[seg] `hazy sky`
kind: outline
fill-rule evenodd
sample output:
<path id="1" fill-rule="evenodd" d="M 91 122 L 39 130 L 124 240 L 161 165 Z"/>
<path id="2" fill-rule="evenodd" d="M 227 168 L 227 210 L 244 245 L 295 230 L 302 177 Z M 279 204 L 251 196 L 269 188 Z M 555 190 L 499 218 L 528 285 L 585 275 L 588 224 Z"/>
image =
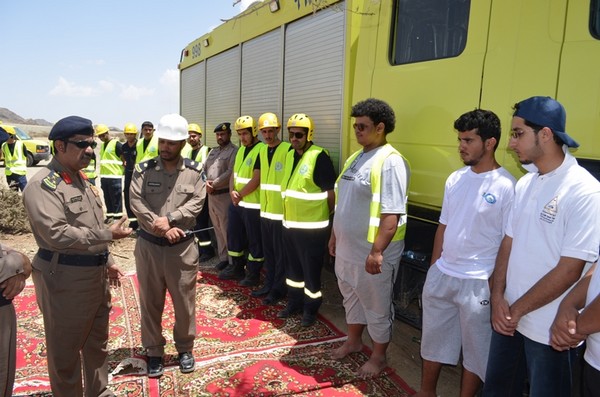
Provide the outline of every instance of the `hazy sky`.
<path id="1" fill-rule="evenodd" d="M 0 107 L 5 107 L 25 118 L 41 118 L 53 123 L 70 114 L 90 118 L 94 124 L 102 123 L 122 129 L 125 123 L 132 122 L 139 126 L 145 120 L 151 120 L 156 124 L 162 115 L 179 111 L 179 72 L 177 67 L 182 49 L 189 43 L 247 7 L 253 0 L 243 0 L 234 6 L 234 0 L 0 0 L 0 13 L 2 20 L 0 31 Z"/>

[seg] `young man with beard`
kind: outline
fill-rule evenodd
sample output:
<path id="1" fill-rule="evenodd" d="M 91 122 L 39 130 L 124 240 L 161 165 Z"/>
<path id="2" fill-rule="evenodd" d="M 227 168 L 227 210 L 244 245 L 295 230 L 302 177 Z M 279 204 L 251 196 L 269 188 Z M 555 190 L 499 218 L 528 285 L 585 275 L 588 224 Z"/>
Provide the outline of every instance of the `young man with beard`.
<path id="1" fill-rule="evenodd" d="M 97 124 L 95 131 L 96 135 L 101 142 L 99 157 L 100 172 L 99 173 L 101 186 L 104 196 L 106 211 L 106 220 L 109 221 L 122 217 L 122 180 L 124 172 L 123 162 L 121 158 L 122 152 L 122 145 L 117 139 L 110 136 L 109 128 L 103 124 Z"/>
<path id="2" fill-rule="evenodd" d="M 31 180 L 23 193 L 23 200 L 35 239 L 39 249 L 32 262 L 32 275 L 38 304 L 43 317 L 47 351 L 48 371 L 53 396 L 61 397 L 82 396 L 114 396 L 108 388 L 108 348 L 109 314 L 111 309 L 109 285 L 119 286 L 120 272 L 108 250 L 110 241 L 127 237 L 133 230 L 123 227 L 126 216 L 106 227 L 103 221 L 104 215 L 99 190 L 91 185 L 82 171 L 89 163 L 96 144 L 92 122 L 82 117 L 70 116 L 58 121 L 52 128 L 48 137 L 54 149 L 54 157 L 43 171 L 38 172 Z"/>
<path id="3" fill-rule="evenodd" d="M 228 257 L 227 240 L 228 208 L 231 204 L 231 198 L 229 192 L 229 184 L 238 147 L 231 142 L 231 134 L 230 123 L 224 122 L 216 126 L 214 130 L 218 146 L 212 149 L 209 153 L 204 166 L 204 170 L 206 177 L 206 188 L 210 219 L 213 226 L 217 242 L 217 247 L 219 262 L 216 266 L 216 270 L 223 270 L 229 263 Z"/>
<path id="4" fill-rule="evenodd" d="M 193 235 L 184 232 L 193 227 L 204 203 L 206 193 L 202 175 L 202 165 L 180 156 L 188 135 L 188 122 L 178 114 L 167 114 L 160 119 L 156 133 L 159 147 L 159 157 L 137 164 L 131 186 L 131 207 L 139 222 L 138 237 L 134 253 L 140 293 L 141 329 L 142 343 L 148 358 L 148 377 L 159 377 L 164 373 L 163 360 L 165 340 L 162 334 L 162 318 L 167 290 L 171 297 L 176 315 L 173 331 L 173 337 L 179 357 L 179 368 L 182 373 L 192 372 L 195 368 L 195 360 L 192 353 L 196 334 L 195 305 L 198 253 Z"/>
<path id="5" fill-rule="evenodd" d="M 154 134 L 155 129 L 152 122 L 148 121 L 144 121 L 141 126 L 142 130 L 142 138 L 138 139 L 136 146 L 136 164 L 154 158 L 158 156 L 158 138 Z"/>
<path id="6" fill-rule="evenodd" d="M 501 127 L 499 118 L 491 111 L 477 109 L 464 114 L 455 121 L 454 127 L 458 133 L 458 150 L 465 166 L 451 174 L 446 182 L 439 225 L 435 236 L 431 263 L 422 292 L 423 314 L 422 341 L 421 345 L 422 367 L 421 390 L 415 395 L 421 397 L 435 397 L 437 383 L 443 364 L 457 365 L 462 349 L 463 367 L 460 396 L 475 396 L 485 378 L 491 336 L 489 280 L 493 272 L 497 253 L 504 234 L 514 196 L 515 178 L 495 160 L 495 151 L 501 138 Z"/>

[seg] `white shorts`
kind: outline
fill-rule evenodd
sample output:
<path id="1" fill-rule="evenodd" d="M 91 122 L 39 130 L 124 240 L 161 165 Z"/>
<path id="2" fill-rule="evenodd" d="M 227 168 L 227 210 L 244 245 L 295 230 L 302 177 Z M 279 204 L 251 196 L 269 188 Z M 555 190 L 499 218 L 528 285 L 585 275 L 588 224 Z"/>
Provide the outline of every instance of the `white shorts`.
<path id="1" fill-rule="evenodd" d="M 423 289 L 422 300 L 423 304 L 421 354 L 424 359 L 435 362 L 457 365 L 462 347 L 463 359 L 463 367 L 484 380 L 487 366 L 492 329 L 491 324 L 491 309 L 489 284 L 487 280 L 471 279 L 461 279 L 447 275 L 441 272 L 435 264 L 429 269 Z"/>

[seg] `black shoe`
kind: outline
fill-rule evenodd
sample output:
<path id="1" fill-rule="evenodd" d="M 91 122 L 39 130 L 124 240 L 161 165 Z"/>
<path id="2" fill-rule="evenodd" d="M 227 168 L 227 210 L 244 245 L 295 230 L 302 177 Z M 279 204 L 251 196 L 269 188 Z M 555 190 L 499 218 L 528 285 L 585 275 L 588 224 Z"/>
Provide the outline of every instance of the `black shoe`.
<path id="1" fill-rule="evenodd" d="M 270 292 L 271 288 L 269 286 L 265 285 L 259 289 L 255 290 L 251 292 L 251 296 L 256 297 L 260 297 L 266 295 Z"/>
<path id="2" fill-rule="evenodd" d="M 224 261 L 222 261 L 215 265 L 215 269 L 220 271 L 226 268 L 229 264 L 230 263 L 226 260 Z"/>
<path id="3" fill-rule="evenodd" d="M 302 327 L 309 327 L 313 325 L 316 321 L 317 317 L 317 313 L 311 313 L 305 312 L 302 319 L 301 324 Z"/>
<path id="4" fill-rule="evenodd" d="M 262 303 L 269 306 L 274 305 L 281 301 L 284 298 L 280 296 L 275 294 L 268 294 L 262 301 Z"/>
<path id="5" fill-rule="evenodd" d="M 194 371 L 195 369 L 195 360 L 191 352 L 186 352 L 182 353 L 179 353 L 178 359 L 179 361 L 179 367 L 181 372 L 184 373 L 189 373 Z"/>
<path id="6" fill-rule="evenodd" d="M 294 308 L 287 306 L 287 307 L 277 313 L 277 317 L 280 318 L 288 318 L 293 315 L 298 314 L 302 312 L 302 308 Z"/>
<path id="7" fill-rule="evenodd" d="M 222 280 L 240 280 L 244 279 L 245 275 L 244 268 L 235 263 L 229 265 L 218 274 L 218 278 Z"/>
<path id="8" fill-rule="evenodd" d="M 204 262 L 208 261 L 214 257 L 215 256 L 214 253 L 202 253 L 199 259 L 200 262 Z"/>
<path id="9" fill-rule="evenodd" d="M 161 356 L 148 356 L 147 366 L 148 378 L 154 378 L 162 376 L 164 372 L 163 359 Z"/>
<path id="10" fill-rule="evenodd" d="M 259 273 L 251 273 L 249 272 L 239 283 L 240 286 L 249 287 L 254 287 L 259 285 L 260 281 L 260 277 Z"/>

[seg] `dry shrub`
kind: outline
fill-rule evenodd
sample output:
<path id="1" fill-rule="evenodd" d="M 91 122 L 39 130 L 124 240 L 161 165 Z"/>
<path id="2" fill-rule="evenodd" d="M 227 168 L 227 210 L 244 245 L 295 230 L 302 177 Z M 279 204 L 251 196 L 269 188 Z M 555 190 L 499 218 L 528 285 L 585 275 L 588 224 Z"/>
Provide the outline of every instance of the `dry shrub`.
<path id="1" fill-rule="evenodd" d="M 31 232 L 29 221 L 22 201 L 22 197 L 16 192 L 4 186 L 0 186 L 0 232 L 7 234 L 19 234 Z"/>

